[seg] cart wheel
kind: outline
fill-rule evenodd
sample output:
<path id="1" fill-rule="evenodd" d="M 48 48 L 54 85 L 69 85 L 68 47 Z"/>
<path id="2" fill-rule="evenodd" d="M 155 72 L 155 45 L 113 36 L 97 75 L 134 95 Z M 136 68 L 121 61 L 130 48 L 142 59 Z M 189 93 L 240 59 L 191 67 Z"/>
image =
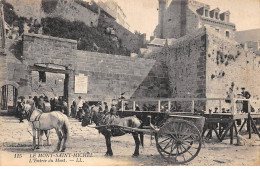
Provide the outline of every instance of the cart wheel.
<path id="1" fill-rule="evenodd" d="M 156 143 L 157 149 L 161 156 L 169 162 L 171 163 L 178 164 L 182 164 L 190 161 L 194 159 L 198 154 L 201 148 L 202 140 L 200 134 L 201 136 L 201 134 L 197 127 L 191 122 L 185 120 L 179 119 L 175 119 L 165 123 L 165 124 L 159 131 L 156 135 Z"/>

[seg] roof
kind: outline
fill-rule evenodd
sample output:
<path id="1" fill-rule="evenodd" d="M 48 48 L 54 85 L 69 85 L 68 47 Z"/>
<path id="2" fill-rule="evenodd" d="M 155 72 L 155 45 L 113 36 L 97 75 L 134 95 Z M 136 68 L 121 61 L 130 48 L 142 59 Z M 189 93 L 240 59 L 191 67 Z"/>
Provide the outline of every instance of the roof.
<path id="1" fill-rule="evenodd" d="M 235 40 L 238 42 L 243 43 L 249 41 L 256 42 L 260 41 L 260 28 L 258 29 L 254 29 L 241 31 L 237 31 L 235 34 Z"/>
<path id="2" fill-rule="evenodd" d="M 166 39 L 162 39 L 157 38 L 153 39 L 149 44 L 148 42 L 148 45 L 153 46 L 163 47 L 165 45 L 166 41 Z M 170 39 L 167 39 L 168 43 L 168 45 L 171 45 L 173 41 L 177 40 L 173 38 Z"/>
<path id="3" fill-rule="evenodd" d="M 149 44 L 148 42 L 148 45 L 157 46 L 164 46 L 164 45 L 166 41 L 166 39 L 162 39 L 157 38 L 153 39 Z"/>

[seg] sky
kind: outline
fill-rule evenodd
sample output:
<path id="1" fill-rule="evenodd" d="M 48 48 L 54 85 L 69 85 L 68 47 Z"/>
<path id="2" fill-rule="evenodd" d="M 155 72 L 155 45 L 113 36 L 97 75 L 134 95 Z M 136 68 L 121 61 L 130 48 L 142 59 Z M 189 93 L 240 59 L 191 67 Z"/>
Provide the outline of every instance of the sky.
<path id="1" fill-rule="evenodd" d="M 218 7 L 222 13 L 223 12 L 229 10 L 231 14 L 230 17 L 230 22 L 235 23 L 236 25 L 237 31 L 251 29 L 260 28 L 260 0 L 196 0 L 198 1 L 210 5 L 211 9 Z M 142 33 L 146 33 L 148 39 L 152 35 L 155 28 L 158 23 L 158 0 L 115 0 L 121 7 L 125 13 L 127 17 L 127 21 L 131 27 L 130 30 L 132 31 L 136 30 Z"/>

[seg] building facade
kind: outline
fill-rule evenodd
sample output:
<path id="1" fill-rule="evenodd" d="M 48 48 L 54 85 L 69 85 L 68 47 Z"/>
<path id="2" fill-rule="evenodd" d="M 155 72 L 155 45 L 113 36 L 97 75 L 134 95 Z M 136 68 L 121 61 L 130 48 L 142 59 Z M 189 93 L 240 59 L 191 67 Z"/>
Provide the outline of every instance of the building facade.
<path id="1" fill-rule="evenodd" d="M 157 38 L 165 39 L 168 38 L 175 38 L 177 39 L 181 37 L 192 33 L 203 27 L 209 27 L 214 28 L 216 32 L 231 39 L 234 39 L 235 24 L 231 23 L 229 18 L 230 18 L 230 11 L 222 11 L 218 8 L 212 10 L 209 5 L 192 0 L 159 0 L 159 8 L 158 25 L 155 30 L 154 33 Z"/>
<path id="2" fill-rule="evenodd" d="M 100 7 L 115 19 L 117 23 L 121 25 L 128 30 L 130 30 L 130 26 L 127 22 L 126 20 L 126 16 L 124 12 L 120 6 L 113 0 L 107 0 L 105 1 L 99 0 L 97 3 Z"/>

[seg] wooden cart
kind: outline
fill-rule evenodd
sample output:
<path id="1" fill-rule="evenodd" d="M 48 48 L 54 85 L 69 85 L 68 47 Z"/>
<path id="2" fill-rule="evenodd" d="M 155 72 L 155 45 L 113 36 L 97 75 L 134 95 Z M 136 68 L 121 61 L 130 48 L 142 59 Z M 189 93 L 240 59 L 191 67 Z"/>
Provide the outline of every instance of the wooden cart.
<path id="1" fill-rule="evenodd" d="M 169 163 L 180 164 L 186 163 L 194 159 L 198 155 L 201 148 L 202 140 L 202 136 L 201 136 L 203 129 L 205 118 L 203 117 L 197 116 L 169 115 L 165 121 L 162 126 L 154 126 L 151 124 L 148 129 L 147 127 L 144 129 L 125 127 L 113 125 L 105 126 L 98 126 L 95 128 L 100 128 L 104 127 L 108 128 L 112 130 L 115 129 L 119 129 L 125 132 L 141 132 L 145 134 L 150 134 L 155 136 L 156 144 L 157 149 L 162 158 L 168 161 Z"/>

